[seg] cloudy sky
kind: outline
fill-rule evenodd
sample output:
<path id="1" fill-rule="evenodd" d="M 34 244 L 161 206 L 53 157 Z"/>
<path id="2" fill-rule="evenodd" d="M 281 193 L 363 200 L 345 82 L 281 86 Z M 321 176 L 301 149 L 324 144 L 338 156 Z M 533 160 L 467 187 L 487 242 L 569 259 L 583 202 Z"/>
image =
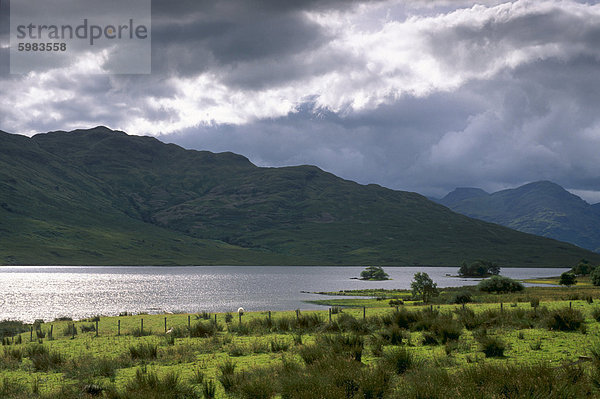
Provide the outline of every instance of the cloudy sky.
<path id="1" fill-rule="evenodd" d="M 559 1 L 533 0 L 472 2 L 459 0 L 293 0 L 153 0 L 152 5 L 152 73 L 148 75 L 93 74 L 99 66 L 86 62 L 22 75 L 8 73 L 8 2 L 0 0 L 0 130 L 21 134 L 92 127 L 102 125 L 139 135 L 149 135 L 190 148 L 241 153 L 260 166 L 313 164 L 347 179 L 440 197 L 457 186 L 476 186 L 492 191 L 538 180 L 553 180 L 592 202 L 600 202 L 600 3 L 569 0 Z"/>

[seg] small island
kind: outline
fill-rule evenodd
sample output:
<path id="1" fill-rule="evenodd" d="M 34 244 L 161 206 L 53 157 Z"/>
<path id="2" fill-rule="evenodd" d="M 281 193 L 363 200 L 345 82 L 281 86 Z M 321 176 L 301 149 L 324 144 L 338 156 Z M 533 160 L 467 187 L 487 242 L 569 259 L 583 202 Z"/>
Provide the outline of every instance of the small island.
<path id="1" fill-rule="evenodd" d="M 484 260 L 477 260 L 469 265 L 463 261 L 459 269 L 458 273 L 459 277 L 488 277 L 496 275 L 499 275 L 500 267 L 495 263 L 490 261 Z"/>
<path id="2" fill-rule="evenodd" d="M 389 275 L 385 273 L 382 267 L 376 266 L 369 266 L 361 272 L 361 280 L 375 281 L 379 281 L 390 280 Z"/>

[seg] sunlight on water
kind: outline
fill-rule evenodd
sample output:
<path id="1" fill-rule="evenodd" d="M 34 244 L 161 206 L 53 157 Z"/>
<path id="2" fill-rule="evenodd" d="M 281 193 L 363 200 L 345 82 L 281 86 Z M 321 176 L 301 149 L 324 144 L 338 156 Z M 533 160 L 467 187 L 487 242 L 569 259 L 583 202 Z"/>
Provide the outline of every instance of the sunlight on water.
<path id="1" fill-rule="evenodd" d="M 234 311 L 241 306 L 250 311 L 263 310 L 319 309 L 323 307 L 302 302 L 313 299 L 322 299 L 326 297 L 301 292 L 335 291 L 365 288 L 409 288 L 414 273 L 421 271 L 427 272 L 440 287 L 469 285 L 477 284 L 478 280 L 453 278 L 445 274 L 457 274 L 457 268 L 434 268 L 424 267 L 384 268 L 393 280 L 380 282 L 368 282 L 350 279 L 358 276 L 364 267 L 266 267 L 262 266 L 236 267 L 65 267 L 45 266 L 41 267 L 0 267 L 0 320 L 13 319 L 31 322 L 35 319 L 53 320 L 58 317 L 67 316 L 77 319 L 99 314 L 104 315 L 116 315 L 122 312 L 219 312 Z M 556 276 L 569 269 L 503 269 L 501 274 L 515 278 L 523 278 Z"/>

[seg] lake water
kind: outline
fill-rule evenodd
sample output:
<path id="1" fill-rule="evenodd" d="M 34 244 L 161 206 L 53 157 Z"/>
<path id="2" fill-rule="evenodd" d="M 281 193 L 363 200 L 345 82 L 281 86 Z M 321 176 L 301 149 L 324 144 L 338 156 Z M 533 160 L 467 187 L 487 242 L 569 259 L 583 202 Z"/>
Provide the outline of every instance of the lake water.
<path id="1" fill-rule="evenodd" d="M 426 272 L 441 287 L 459 286 L 476 284 L 480 280 L 449 277 L 445 274 L 457 274 L 457 268 L 433 267 L 385 267 L 392 280 L 379 282 L 373 282 L 350 279 L 359 276 L 364 267 L 312 267 L 248 266 L 242 267 L 224 266 L 174 267 L 62 267 L 56 266 L 34 267 L 0 267 L 0 320 L 9 319 L 30 322 L 36 319 L 53 320 L 58 317 L 67 316 L 78 319 L 95 315 L 116 315 L 124 311 L 137 313 L 182 312 L 218 312 L 235 311 L 241 306 L 248 311 L 269 310 L 320 309 L 325 307 L 306 303 L 307 300 L 323 299 L 328 297 L 301 292 L 335 291 L 367 288 L 408 289 L 415 272 Z M 556 276 L 569 269 L 543 269 L 535 268 L 512 269 L 506 268 L 501 270 L 501 274 L 516 279 Z"/>

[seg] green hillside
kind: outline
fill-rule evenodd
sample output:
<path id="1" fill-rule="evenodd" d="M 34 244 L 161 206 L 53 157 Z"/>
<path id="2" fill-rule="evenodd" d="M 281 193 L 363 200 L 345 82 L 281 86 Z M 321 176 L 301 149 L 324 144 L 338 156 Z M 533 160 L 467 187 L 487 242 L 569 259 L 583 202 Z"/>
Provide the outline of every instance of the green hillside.
<path id="1" fill-rule="evenodd" d="M 518 232 L 457 214 L 414 193 L 395 191 L 374 185 L 365 186 L 341 179 L 312 166 L 277 168 L 258 168 L 240 155 L 188 150 L 147 137 L 130 136 L 99 127 L 94 129 L 43 134 L 29 138 L 0 132 L 0 261 L 9 264 L 194 264 L 455 265 L 466 259 L 486 258 L 505 266 L 562 266 L 574 264 L 583 257 L 600 262 L 599 256 L 571 245 Z"/>
<path id="2" fill-rule="evenodd" d="M 528 184 L 514 189 L 505 190 L 490 194 L 480 189 L 466 188 L 458 188 L 439 201 L 455 211 L 468 216 L 503 225 L 521 231 L 572 243 L 597 252 L 600 251 L 600 208 L 589 204 L 577 196 L 570 193 L 560 186 L 549 181 L 543 181 Z"/>

